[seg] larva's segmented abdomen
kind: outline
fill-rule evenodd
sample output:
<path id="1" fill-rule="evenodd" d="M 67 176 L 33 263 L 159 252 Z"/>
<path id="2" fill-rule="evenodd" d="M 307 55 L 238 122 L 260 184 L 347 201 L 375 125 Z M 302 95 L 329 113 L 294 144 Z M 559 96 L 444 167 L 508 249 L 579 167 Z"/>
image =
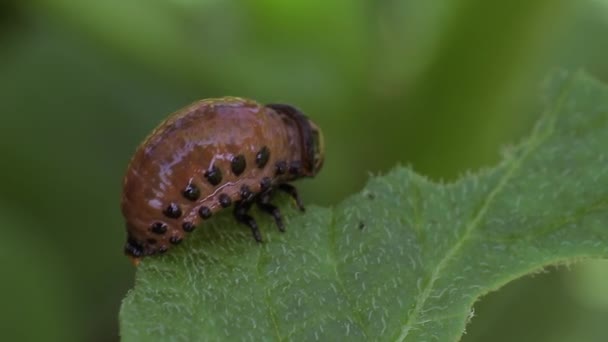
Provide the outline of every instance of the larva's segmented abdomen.
<path id="1" fill-rule="evenodd" d="M 252 101 L 238 98 L 222 98 L 199 101 L 175 113 L 157 127 L 138 148 L 128 167 L 123 186 L 122 211 L 126 220 L 128 237 L 125 252 L 135 258 L 163 252 L 178 243 L 202 221 L 208 219 L 215 213 L 240 201 L 249 201 L 262 192 L 270 190 L 273 186 L 290 181 L 302 176 L 312 176 L 317 171 L 309 157 L 311 153 L 310 122 L 294 108 L 292 113 L 282 107 L 264 106 Z"/>

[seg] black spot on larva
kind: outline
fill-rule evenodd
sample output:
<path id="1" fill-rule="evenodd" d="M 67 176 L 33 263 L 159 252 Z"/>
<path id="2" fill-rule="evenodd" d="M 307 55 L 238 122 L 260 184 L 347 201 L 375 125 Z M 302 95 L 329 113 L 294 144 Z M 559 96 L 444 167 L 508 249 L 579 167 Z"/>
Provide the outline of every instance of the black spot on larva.
<path id="1" fill-rule="evenodd" d="M 217 166 L 213 165 L 210 169 L 206 171 L 204 175 L 207 180 L 210 184 L 215 186 L 219 184 L 222 180 L 222 175 L 221 171 Z"/>
<path id="2" fill-rule="evenodd" d="M 201 218 L 206 219 L 210 218 L 212 216 L 212 212 L 209 207 L 203 206 L 198 210 L 199 215 Z"/>
<path id="3" fill-rule="evenodd" d="M 178 236 L 172 236 L 169 240 L 170 243 L 176 245 L 182 242 L 182 238 Z"/>
<path id="4" fill-rule="evenodd" d="M 175 203 L 170 203 L 165 209 L 163 212 L 165 216 L 167 216 L 169 218 L 179 218 L 182 214 L 182 212 L 179 206 Z"/>
<path id="5" fill-rule="evenodd" d="M 276 175 L 282 175 L 286 173 L 287 169 L 287 165 L 286 161 L 279 161 L 275 164 L 276 170 Z"/>
<path id="6" fill-rule="evenodd" d="M 168 249 L 168 247 L 163 245 L 164 246 L 160 246 L 158 250 L 158 252 L 162 254 L 163 253 L 165 253 Z"/>
<path id="7" fill-rule="evenodd" d="M 294 161 L 290 163 L 289 169 L 289 173 L 293 175 L 297 175 L 300 174 L 301 164 L 301 162 L 299 161 Z"/>
<path id="8" fill-rule="evenodd" d="M 361 222 L 360 221 L 358 227 L 361 231 L 362 230 L 365 228 L 365 223 Z"/>
<path id="9" fill-rule="evenodd" d="M 229 207 L 232 203 L 230 196 L 224 193 L 223 193 L 219 195 L 219 202 L 222 207 L 225 208 Z"/>
<path id="10" fill-rule="evenodd" d="M 265 191 L 269 189 L 271 186 L 271 179 L 268 177 L 263 177 L 260 183 L 261 189 L 261 191 Z"/>
<path id="11" fill-rule="evenodd" d="M 162 234 L 166 233 L 167 229 L 168 228 L 166 224 L 161 222 L 156 222 L 151 225 L 150 230 L 156 234 L 162 235 Z"/>
<path id="12" fill-rule="evenodd" d="M 156 244 L 157 242 L 157 240 L 152 238 L 150 238 L 145 241 L 149 244 Z"/>
<path id="13" fill-rule="evenodd" d="M 270 155 L 270 151 L 265 145 L 256 155 L 256 164 L 259 168 L 263 168 L 267 163 L 269 159 Z"/>
<path id="14" fill-rule="evenodd" d="M 199 198 L 200 194 L 200 190 L 193 184 L 189 183 L 183 191 L 182 193 L 185 198 L 191 201 L 195 201 Z"/>
<path id="15" fill-rule="evenodd" d="M 192 232 L 196 227 L 193 223 L 189 222 L 184 222 L 182 225 L 182 229 L 187 232 Z"/>
<path id="16" fill-rule="evenodd" d="M 237 155 L 232 158 L 231 163 L 231 169 L 234 174 L 238 176 L 245 170 L 246 166 L 246 161 L 245 157 L 241 154 L 242 155 Z"/>
<path id="17" fill-rule="evenodd" d="M 126 244 L 124 249 L 126 253 L 130 255 L 135 257 L 139 257 L 143 255 L 143 247 L 140 243 L 130 236 L 128 236 Z"/>

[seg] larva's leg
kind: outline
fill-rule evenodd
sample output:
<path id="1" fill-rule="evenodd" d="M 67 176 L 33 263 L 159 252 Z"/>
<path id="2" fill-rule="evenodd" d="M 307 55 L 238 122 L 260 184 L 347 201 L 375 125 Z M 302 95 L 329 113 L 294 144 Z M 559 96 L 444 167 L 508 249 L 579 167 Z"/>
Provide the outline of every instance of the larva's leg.
<path id="1" fill-rule="evenodd" d="M 251 206 L 252 202 L 248 201 L 240 201 L 236 203 L 233 214 L 237 221 L 246 225 L 250 227 L 254 238 L 258 242 L 263 242 L 263 240 L 260 231 L 254 218 L 247 214 Z"/>
<path id="2" fill-rule="evenodd" d="M 288 194 L 295 200 L 298 207 L 301 211 L 305 211 L 305 208 L 303 204 L 296 188 L 292 185 L 287 183 L 284 183 L 279 185 L 279 189 L 287 193 Z"/>
<path id="3" fill-rule="evenodd" d="M 269 203 L 270 199 L 270 193 L 268 192 L 262 194 L 258 197 L 257 204 L 260 209 L 268 213 L 273 217 L 278 228 L 280 232 L 285 232 L 285 228 L 280 211 L 277 207 Z"/>

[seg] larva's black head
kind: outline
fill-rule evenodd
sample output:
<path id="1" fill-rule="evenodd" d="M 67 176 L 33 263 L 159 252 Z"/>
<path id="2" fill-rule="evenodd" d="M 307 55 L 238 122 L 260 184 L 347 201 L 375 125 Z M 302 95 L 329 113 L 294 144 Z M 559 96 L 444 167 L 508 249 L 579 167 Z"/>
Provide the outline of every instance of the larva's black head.
<path id="1" fill-rule="evenodd" d="M 301 142 L 303 147 L 302 152 L 302 175 L 312 177 L 316 175 L 320 170 L 324 161 L 324 140 L 322 132 L 316 124 L 309 119 L 301 112 L 296 108 L 292 106 L 284 104 L 268 104 L 266 106 L 293 119 L 297 124 L 302 141 Z"/>

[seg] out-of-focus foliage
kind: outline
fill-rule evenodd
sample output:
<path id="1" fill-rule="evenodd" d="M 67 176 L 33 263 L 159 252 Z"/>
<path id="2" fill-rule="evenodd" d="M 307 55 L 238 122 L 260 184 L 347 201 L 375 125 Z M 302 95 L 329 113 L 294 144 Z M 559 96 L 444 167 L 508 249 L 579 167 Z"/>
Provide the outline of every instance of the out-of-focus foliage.
<path id="1" fill-rule="evenodd" d="M 608 80 L 608 8 L 606 1 L 524 0 L 493 2 L 479 0 L 387 1 L 280 1 L 145 0 L 129 1 L 8 0 L 0 4 L 0 151 L 2 156 L 0 210 L 2 262 L 8 270 L 1 293 L 6 315 L 1 322 L 6 339 L 61 340 L 116 340 L 119 302 L 132 283 L 133 270 L 121 253 L 125 233 L 118 208 L 122 175 L 134 147 L 165 115 L 198 98 L 230 95 L 250 97 L 262 102 L 285 102 L 298 106 L 319 123 L 327 138 L 327 160 L 323 172 L 315 180 L 300 182 L 307 203 L 332 204 L 361 188 L 370 173 L 384 172 L 399 162 L 437 179 L 452 179 L 466 170 L 490 165 L 498 159 L 497 148 L 519 139 L 538 115 L 537 90 L 544 77 L 555 67 L 583 67 L 598 78 Z M 533 297 L 537 306 L 572 312 L 587 328 L 570 331 L 596 331 L 605 327 L 597 319 L 598 308 L 589 309 L 580 295 L 607 275 L 594 270 L 595 278 L 576 272 L 517 284 L 483 301 L 469 330 L 471 337 L 495 338 L 491 333 L 506 322 L 535 321 L 548 329 L 562 318 L 523 309 L 530 303 L 509 299 L 511 293 L 572 293 L 572 299 L 554 308 L 562 296 Z"/>

